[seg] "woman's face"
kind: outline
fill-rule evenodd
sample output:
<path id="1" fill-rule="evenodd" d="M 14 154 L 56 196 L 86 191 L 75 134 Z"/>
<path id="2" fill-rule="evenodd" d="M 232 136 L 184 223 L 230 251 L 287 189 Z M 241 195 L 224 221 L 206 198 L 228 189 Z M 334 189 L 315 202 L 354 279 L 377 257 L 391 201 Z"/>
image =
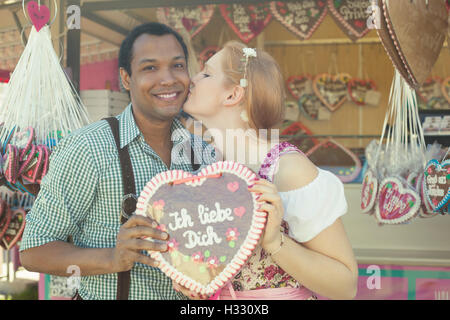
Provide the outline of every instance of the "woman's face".
<path id="1" fill-rule="evenodd" d="M 204 121 L 218 116 L 223 108 L 223 103 L 231 91 L 231 88 L 225 86 L 225 75 L 222 69 L 222 63 L 224 55 L 224 51 L 222 49 L 208 60 L 203 70 L 192 78 L 191 88 L 188 97 L 182 109 L 198 120 Z"/>

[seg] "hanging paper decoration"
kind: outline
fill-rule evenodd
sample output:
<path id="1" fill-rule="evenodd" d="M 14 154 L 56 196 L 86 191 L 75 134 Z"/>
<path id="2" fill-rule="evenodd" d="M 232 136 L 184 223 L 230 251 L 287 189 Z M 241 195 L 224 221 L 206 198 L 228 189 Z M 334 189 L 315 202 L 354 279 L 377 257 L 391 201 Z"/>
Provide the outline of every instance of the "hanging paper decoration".
<path id="1" fill-rule="evenodd" d="M 290 76 L 286 81 L 286 83 L 288 90 L 295 99 L 298 100 L 305 94 L 312 94 L 313 92 L 313 78 L 310 74 L 306 74 L 304 75 L 298 75 Z"/>
<path id="2" fill-rule="evenodd" d="M 424 103 L 428 103 L 433 97 L 438 97 L 442 95 L 441 86 L 442 88 L 442 79 L 439 77 L 430 77 L 417 89 L 417 93 L 420 98 Z"/>
<path id="3" fill-rule="evenodd" d="M 370 30 L 367 25 L 368 14 L 366 13 L 367 9 L 371 4 L 371 0 L 361 0 L 357 1 L 351 0 L 328 0 L 328 6 L 332 16 L 337 24 L 346 34 L 349 38 L 355 41 L 365 36 Z"/>
<path id="4" fill-rule="evenodd" d="M 354 78 L 352 78 L 348 83 L 348 90 L 349 96 L 354 103 L 361 106 L 366 105 L 366 101 L 367 93 L 371 91 L 376 91 L 377 89 L 375 82 L 371 80 L 365 80 Z"/>
<path id="5" fill-rule="evenodd" d="M 206 48 L 199 54 L 199 61 L 201 69 L 201 70 L 203 69 L 206 62 L 215 54 L 221 50 L 221 48 L 216 46 L 210 46 Z"/>
<path id="6" fill-rule="evenodd" d="M 351 75 L 344 73 L 333 75 L 325 73 L 324 74 L 320 74 L 315 77 L 313 84 L 314 91 L 315 93 L 326 107 L 331 111 L 335 111 L 343 105 L 347 101 L 348 97 L 348 83 L 351 79 Z"/>
<path id="7" fill-rule="evenodd" d="M 227 23 L 243 42 L 247 43 L 260 34 L 272 19 L 272 15 L 270 12 L 269 3 L 260 3 L 258 4 L 251 4 L 247 5 L 241 4 L 229 4 L 231 5 L 223 4 L 219 5 L 221 13 Z"/>
<path id="8" fill-rule="evenodd" d="M 439 55 L 445 39 L 448 22 L 447 23 L 448 16 L 445 9 L 445 3 L 442 1 L 436 1 L 420 0 L 416 1 L 404 0 L 382 0 L 380 7 L 382 17 L 380 20 L 381 26 L 377 31 L 388 54 L 395 66 L 411 87 L 416 88 L 425 82 L 429 75 Z"/>
<path id="9" fill-rule="evenodd" d="M 442 93 L 445 98 L 448 102 L 450 105 L 450 77 L 447 77 L 442 83 L 442 88 L 441 86 L 442 92 Z"/>
<path id="10" fill-rule="evenodd" d="M 2 103 L 0 111 L 0 119 L 3 123 L 0 132 L 0 150 L 3 158 L 2 173 L 5 179 L 5 183 L 11 190 L 30 193 L 35 195 L 39 190 L 39 183 L 47 172 L 49 158 L 51 150 L 60 140 L 71 132 L 89 123 L 87 112 L 75 90 L 61 67 L 60 62 L 53 48 L 49 27 L 45 26 L 38 32 L 36 28 L 32 27 L 27 44 L 10 79 L 8 91 Z"/>
<path id="11" fill-rule="evenodd" d="M 309 150 L 319 143 L 317 139 L 313 137 L 309 138 L 313 134 L 310 129 L 300 122 L 296 121 L 285 121 L 282 126 L 281 131 L 281 136 L 294 136 L 289 138 L 288 142 L 294 145 L 302 151 L 305 152 Z M 300 136 L 302 137 L 295 137 Z"/>
<path id="12" fill-rule="evenodd" d="M 330 171 L 336 175 L 342 182 L 347 183 L 352 181 L 358 177 L 362 167 L 359 158 L 351 151 L 332 139 L 328 139 L 310 149 L 306 154 L 315 165 Z"/>
<path id="13" fill-rule="evenodd" d="M 326 0 L 320 0 L 318 1 L 303 1 L 281 2 L 275 1 L 270 4 L 271 11 L 274 16 L 280 23 L 297 36 L 304 40 L 309 39 L 323 21 L 328 11 L 326 3 Z"/>
<path id="14" fill-rule="evenodd" d="M 361 208 L 364 213 L 371 213 L 373 203 L 367 193 L 372 190 L 376 192 L 375 217 L 379 224 L 401 224 L 406 223 L 424 211 L 423 204 L 423 198 L 421 199 L 421 178 L 425 165 L 425 143 L 420 118 L 418 113 L 416 93 L 406 82 L 397 69 L 396 70 L 389 101 L 389 109 L 386 114 L 380 141 L 370 143 L 365 151 L 368 164 L 368 171 L 364 179 L 367 183 L 363 187 L 361 198 Z M 379 190 L 374 190 L 377 183 Z M 373 188 L 369 185 L 373 183 Z"/>
<path id="15" fill-rule="evenodd" d="M 214 5 L 200 5 L 193 7 L 176 7 L 158 8 L 156 14 L 157 12 L 157 18 L 160 23 L 166 24 L 178 31 L 186 30 L 190 36 L 192 38 L 198 34 L 210 21 L 214 13 L 215 7 Z"/>

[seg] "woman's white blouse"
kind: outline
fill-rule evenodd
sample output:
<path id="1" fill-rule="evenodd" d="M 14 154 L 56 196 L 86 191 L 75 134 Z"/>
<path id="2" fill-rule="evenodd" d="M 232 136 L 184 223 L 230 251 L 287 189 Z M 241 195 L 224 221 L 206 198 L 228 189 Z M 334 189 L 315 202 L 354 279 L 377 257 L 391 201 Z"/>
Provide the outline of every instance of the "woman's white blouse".
<path id="1" fill-rule="evenodd" d="M 279 192 L 284 208 L 284 220 L 289 224 L 289 236 L 299 242 L 306 242 L 314 238 L 322 231 L 333 224 L 337 219 L 346 213 L 348 208 L 345 196 L 343 183 L 331 172 L 318 168 L 318 175 L 311 183 L 301 188 L 284 192 Z"/>

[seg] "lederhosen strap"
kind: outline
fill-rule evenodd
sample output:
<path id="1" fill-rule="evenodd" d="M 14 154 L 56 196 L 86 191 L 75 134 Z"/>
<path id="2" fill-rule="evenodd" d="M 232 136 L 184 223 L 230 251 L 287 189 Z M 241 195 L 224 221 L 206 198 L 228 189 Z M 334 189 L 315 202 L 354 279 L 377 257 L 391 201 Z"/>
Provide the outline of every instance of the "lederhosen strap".
<path id="1" fill-rule="evenodd" d="M 122 175 L 123 193 L 121 208 L 121 224 L 124 224 L 136 209 L 136 199 L 135 180 L 130 157 L 129 155 L 127 145 L 120 149 L 119 121 L 114 117 L 104 119 L 109 123 L 115 140 L 118 152 Z M 117 300 L 128 300 L 130 285 L 130 271 L 118 272 L 117 295 Z"/>
<path id="2" fill-rule="evenodd" d="M 137 202 L 136 196 L 135 181 L 131 161 L 128 151 L 127 146 L 120 148 L 119 122 L 116 117 L 104 118 L 109 124 L 113 133 L 119 155 L 122 174 L 122 179 L 124 194 L 122 200 L 121 224 L 124 224 L 135 211 Z M 130 271 L 127 271 L 118 273 L 117 294 L 117 300 L 128 300 L 130 285 Z M 191 144 L 191 164 L 194 171 L 196 171 L 200 168 L 200 164 L 195 164 L 194 151 Z"/>

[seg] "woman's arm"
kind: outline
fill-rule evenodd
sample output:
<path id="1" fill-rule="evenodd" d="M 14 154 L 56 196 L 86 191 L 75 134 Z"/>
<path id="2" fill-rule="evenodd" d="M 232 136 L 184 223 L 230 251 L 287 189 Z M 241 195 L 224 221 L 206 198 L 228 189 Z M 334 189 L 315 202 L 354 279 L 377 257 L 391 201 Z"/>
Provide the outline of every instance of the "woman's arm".
<path id="1" fill-rule="evenodd" d="M 301 244 L 286 236 L 283 244 L 280 249 L 281 240 L 280 225 L 283 217 L 284 211 L 278 191 L 282 192 L 301 188 L 312 182 L 317 177 L 317 168 L 306 157 L 296 154 L 290 154 L 280 158 L 279 169 L 275 176 L 274 184 L 263 180 L 255 184 L 251 191 L 262 193 L 260 200 L 265 200 L 265 204 L 262 205 L 261 210 L 268 212 L 268 220 L 262 243 L 263 248 L 268 252 L 275 252 L 272 257 L 277 264 L 286 272 L 307 288 L 320 295 L 333 299 L 351 299 L 355 297 L 357 288 L 358 270 L 356 261 L 353 254 L 352 248 L 340 219 L 336 220 L 333 224 L 321 232 L 311 240 Z"/>

